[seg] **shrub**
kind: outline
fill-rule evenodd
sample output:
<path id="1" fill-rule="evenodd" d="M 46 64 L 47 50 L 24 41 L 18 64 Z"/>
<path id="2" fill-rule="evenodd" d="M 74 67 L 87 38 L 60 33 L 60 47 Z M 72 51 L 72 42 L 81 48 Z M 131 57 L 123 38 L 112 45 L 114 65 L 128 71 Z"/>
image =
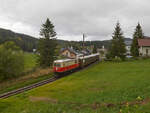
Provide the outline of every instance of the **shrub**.
<path id="1" fill-rule="evenodd" d="M 106 55 L 106 59 L 112 59 L 111 53 L 109 51 Z"/>
<path id="2" fill-rule="evenodd" d="M 18 76 L 23 72 L 24 68 L 24 58 L 23 53 L 19 47 L 14 44 L 16 43 L 12 42 L 7 42 L 1 45 L 0 46 L 0 80 L 11 78 Z"/>
<path id="3" fill-rule="evenodd" d="M 142 56 L 141 58 L 145 60 L 146 59 L 150 59 L 150 57 L 148 56 Z"/>

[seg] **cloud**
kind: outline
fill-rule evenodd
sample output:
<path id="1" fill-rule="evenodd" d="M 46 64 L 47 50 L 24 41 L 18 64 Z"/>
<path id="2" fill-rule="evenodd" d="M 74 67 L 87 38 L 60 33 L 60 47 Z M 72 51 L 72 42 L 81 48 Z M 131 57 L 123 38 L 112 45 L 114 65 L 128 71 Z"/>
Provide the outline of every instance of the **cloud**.
<path id="1" fill-rule="evenodd" d="M 72 40 L 80 40 L 83 33 L 87 33 L 87 40 L 99 40 L 110 39 L 114 29 L 115 25 L 118 20 L 120 21 L 123 32 L 126 37 L 131 37 L 137 23 L 140 22 L 143 28 L 145 35 L 150 35 L 150 24 L 149 22 L 150 16 L 149 12 L 150 8 L 149 6 L 150 2 L 149 0 L 133 0 L 135 1 L 127 0 L 89 0 L 43 0 L 5 0 L 1 0 L 0 9 L 0 27 L 11 29 L 17 32 L 25 33 L 30 35 L 38 37 L 41 24 L 45 22 L 46 18 L 50 18 L 55 26 L 56 31 L 58 35 L 57 37 L 61 39 Z"/>

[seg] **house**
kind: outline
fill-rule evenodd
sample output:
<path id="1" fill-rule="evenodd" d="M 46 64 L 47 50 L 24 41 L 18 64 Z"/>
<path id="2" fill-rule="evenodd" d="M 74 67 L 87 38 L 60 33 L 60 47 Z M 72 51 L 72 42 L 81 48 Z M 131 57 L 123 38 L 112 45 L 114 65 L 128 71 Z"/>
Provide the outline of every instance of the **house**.
<path id="1" fill-rule="evenodd" d="M 148 38 L 138 39 L 139 52 L 140 56 L 150 56 L 150 37 Z"/>
<path id="2" fill-rule="evenodd" d="M 126 55 L 130 55 L 131 54 L 130 50 L 131 48 L 132 40 L 125 40 L 126 51 Z"/>
<path id="3" fill-rule="evenodd" d="M 60 53 L 63 57 L 64 56 L 68 58 L 75 58 L 80 55 L 79 54 L 79 53 L 74 50 L 72 49 L 74 48 L 63 48 L 63 50 L 62 48 Z"/>
<path id="4" fill-rule="evenodd" d="M 106 54 L 109 52 L 107 50 L 103 45 L 101 49 L 97 49 L 97 52 L 99 52 L 100 56 L 101 59 L 105 59 L 106 58 Z"/>

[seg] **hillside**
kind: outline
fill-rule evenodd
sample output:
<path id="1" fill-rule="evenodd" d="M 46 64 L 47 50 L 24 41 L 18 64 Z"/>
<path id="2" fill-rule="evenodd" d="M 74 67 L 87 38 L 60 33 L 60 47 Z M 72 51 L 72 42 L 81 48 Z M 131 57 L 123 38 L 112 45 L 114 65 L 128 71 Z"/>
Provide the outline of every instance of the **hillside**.
<path id="1" fill-rule="evenodd" d="M 20 112 L 27 113 L 85 113 L 142 113 L 149 113 L 150 97 L 150 77 L 149 75 L 150 71 L 149 66 L 150 68 L 150 59 L 146 60 L 142 60 L 122 62 L 103 62 L 92 66 L 87 69 L 75 73 L 69 76 L 63 78 L 54 82 L 18 95 L 8 98 L 9 99 L 0 100 L 0 113 L 22 113 Z"/>
<path id="2" fill-rule="evenodd" d="M 8 41 L 12 41 L 16 42 L 17 45 L 21 47 L 24 51 L 32 52 L 33 50 L 33 49 L 37 48 L 37 43 L 38 39 L 35 38 L 28 35 L 23 34 L 19 33 L 16 33 L 10 30 L 8 30 L 0 28 L 0 44 L 5 42 Z"/>

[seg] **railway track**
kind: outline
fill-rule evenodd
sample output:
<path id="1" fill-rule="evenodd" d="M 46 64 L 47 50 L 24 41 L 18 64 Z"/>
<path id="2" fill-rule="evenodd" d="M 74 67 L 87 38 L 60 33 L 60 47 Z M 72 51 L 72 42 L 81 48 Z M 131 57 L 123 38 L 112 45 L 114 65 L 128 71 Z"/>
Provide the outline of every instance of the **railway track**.
<path id="1" fill-rule="evenodd" d="M 28 86 L 14 90 L 0 95 L 0 98 L 4 98 L 2 99 L 7 98 L 14 95 L 27 91 L 40 86 L 44 85 L 48 83 L 50 83 L 58 79 L 59 78 L 52 77 L 54 78 L 50 78 L 46 80 L 44 80 L 40 82 L 38 82 Z"/>
<path id="2" fill-rule="evenodd" d="M 25 86 L 25 87 L 14 90 L 0 95 L 0 98 L 4 99 L 17 94 L 30 90 L 43 85 L 56 81 L 58 79 L 64 77 L 64 76 L 58 78 L 57 76 L 57 78 L 55 77 L 50 78 L 46 80 L 41 81 L 28 86 Z M 98 63 L 99 61 L 96 62 L 91 64 L 82 69 L 78 70 L 80 71 L 85 69 L 93 65 Z M 73 73 L 69 73 L 69 74 L 64 75 L 67 76 Z"/>

